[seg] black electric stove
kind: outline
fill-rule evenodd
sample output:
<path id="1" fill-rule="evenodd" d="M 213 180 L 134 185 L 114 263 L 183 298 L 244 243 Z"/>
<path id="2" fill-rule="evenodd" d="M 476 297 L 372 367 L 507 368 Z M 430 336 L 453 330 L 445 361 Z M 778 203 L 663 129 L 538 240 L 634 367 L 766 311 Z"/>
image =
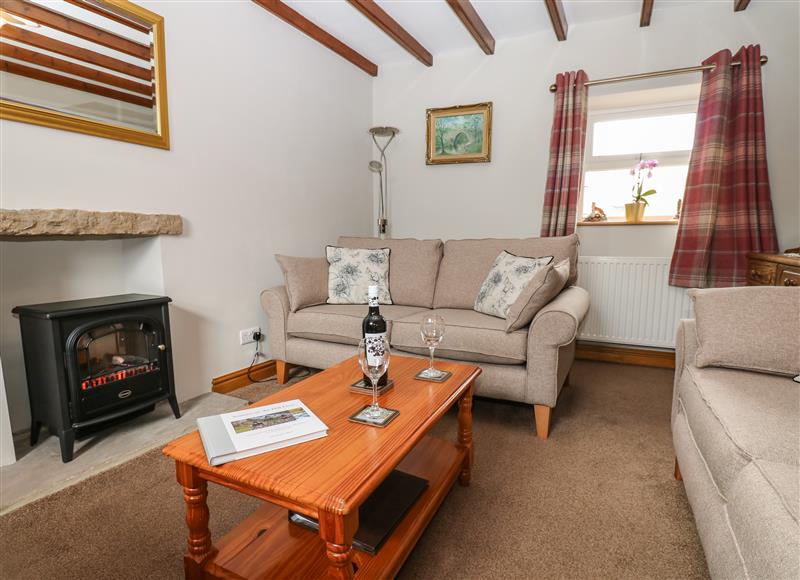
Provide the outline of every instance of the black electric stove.
<path id="1" fill-rule="evenodd" d="M 153 409 L 157 402 L 167 399 L 176 418 L 181 417 L 175 394 L 168 306 L 170 297 L 139 294 L 113 296 L 16 307 L 11 311 L 19 316 L 31 411 L 31 445 L 36 444 L 41 426 L 45 425 L 60 438 L 62 461 L 72 461 L 75 437 Z"/>

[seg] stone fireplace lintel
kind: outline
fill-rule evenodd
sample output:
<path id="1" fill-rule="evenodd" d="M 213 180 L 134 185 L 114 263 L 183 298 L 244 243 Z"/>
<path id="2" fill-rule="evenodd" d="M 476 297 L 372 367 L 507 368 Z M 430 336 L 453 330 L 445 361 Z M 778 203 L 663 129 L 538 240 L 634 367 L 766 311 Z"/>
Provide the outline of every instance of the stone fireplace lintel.
<path id="1" fill-rule="evenodd" d="M 149 214 L 129 212 L 106 212 L 70 209 L 27 209 L 13 210 L 1 209 L 0 214 L 0 240 L 66 239 L 119 238 L 165 235 L 181 235 L 183 228 L 181 215 L 169 214 Z"/>

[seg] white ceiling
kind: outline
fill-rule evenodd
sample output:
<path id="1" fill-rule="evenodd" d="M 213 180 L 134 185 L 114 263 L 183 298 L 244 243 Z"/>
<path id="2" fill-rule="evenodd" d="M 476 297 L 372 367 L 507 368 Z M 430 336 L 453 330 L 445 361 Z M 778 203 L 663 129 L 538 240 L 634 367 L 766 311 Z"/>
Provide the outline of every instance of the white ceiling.
<path id="1" fill-rule="evenodd" d="M 415 60 L 414 58 L 344 0 L 286 0 L 287 4 L 349 46 L 378 65 Z M 434 56 L 450 51 L 468 48 L 480 51 L 475 41 L 444 0 L 377 0 L 378 4 L 402 26 Z M 551 30 L 551 24 L 542 0 L 473 0 L 472 4 L 496 40 L 522 36 L 543 30 Z M 623 17 L 630 17 L 632 26 L 637 26 L 642 0 L 563 0 L 565 15 L 569 26 L 600 20 Z"/>

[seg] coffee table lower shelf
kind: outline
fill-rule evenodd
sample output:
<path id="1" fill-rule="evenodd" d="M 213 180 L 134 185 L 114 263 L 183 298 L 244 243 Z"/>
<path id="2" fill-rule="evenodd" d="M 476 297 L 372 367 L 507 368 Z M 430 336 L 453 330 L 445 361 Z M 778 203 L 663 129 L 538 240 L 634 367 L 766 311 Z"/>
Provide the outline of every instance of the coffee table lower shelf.
<path id="1" fill-rule="evenodd" d="M 287 510 L 272 504 L 266 503 L 216 544 L 218 551 L 205 566 L 206 576 L 213 578 L 245 578 L 249 580 L 273 578 L 325 578 L 329 563 L 326 556 L 324 543 L 318 535 L 288 522 Z M 429 486 L 375 556 L 356 550 L 352 551 L 356 578 L 391 578 L 395 576 L 459 475 L 466 451 L 455 443 L 431 436 L 425 436 L 397 467 L 402 470 L 429 480 Z"/>

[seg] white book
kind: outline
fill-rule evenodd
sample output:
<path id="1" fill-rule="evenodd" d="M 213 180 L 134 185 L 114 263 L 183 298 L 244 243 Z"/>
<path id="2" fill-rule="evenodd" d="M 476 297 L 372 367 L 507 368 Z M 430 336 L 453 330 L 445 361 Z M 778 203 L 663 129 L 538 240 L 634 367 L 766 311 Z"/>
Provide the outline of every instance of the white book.
<path id="1" fill-rule="evenodd" d="M 300 400 L 295 399 L 290 401 L 246 409 L 245 410 L 199 418 L 197 422 L 202 442 L 210 465 L 215 466 L 239 459 L 301 443 L 326 436 L 328 427 Z"/>

